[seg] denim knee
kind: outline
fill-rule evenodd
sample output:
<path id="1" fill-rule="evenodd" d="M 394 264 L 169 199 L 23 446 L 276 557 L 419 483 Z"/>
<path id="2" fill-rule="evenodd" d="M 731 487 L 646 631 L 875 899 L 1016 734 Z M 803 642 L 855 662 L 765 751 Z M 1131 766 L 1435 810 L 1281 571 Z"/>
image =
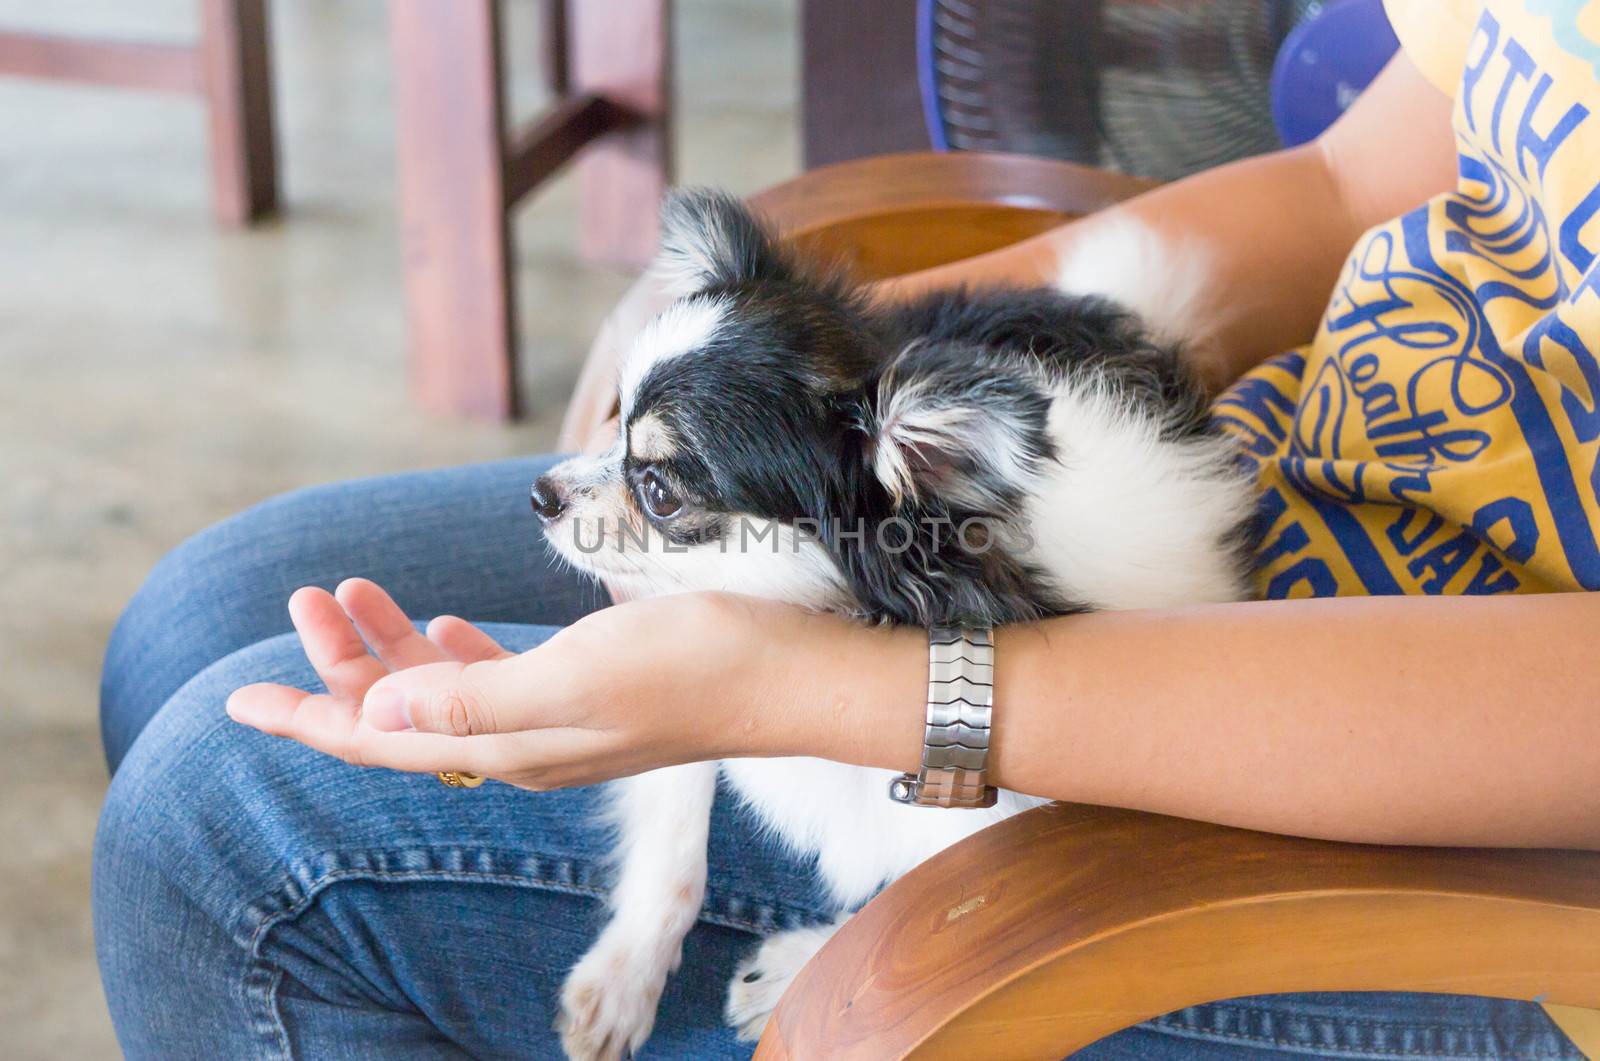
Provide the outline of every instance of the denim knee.
<path id="1" fill-rule="evenodd" d="M 530 798 L 508 785 L 474 791 L 469 813 L 429 815 L 425 802 L 444 791 L 433 779 L 383 770 L 365 770 L 235 723 L 225 713 L 226 696 L 242 684 L 265 680 L 310 689 L 317 680 L 292 633 L 246 647 L 207 667 L 168 699 L 127 755 L 108 790 L 95 839 L 92 891 L 96 949 L 106 996 L 122 1048 L 130 1059 L 291 1056 L 283 1010 L 283 981 L 313 986 L 317 999 L 358 999 L 358 1010 L 406 1018 L 408 994 L 383 988 L 385 967 L 368 962 L 357 976 L 348 971 L 363 957 L 362 943 L 304 927 L 305 916 L 342 888 L 359 882 L 484 884 L 508 894 L 502 901 L 513 913 L 527 890 L 576 895 L 592 906 L 603 892 L 605 829 L 595 823 L 596 791 L 576 790 Z M 490 633 L 516 648 L 528 648 L 550 630 L 491 626 Z M 395 941 L 409 938 L 403 927 L 390 934 Z"/>
<path id="2" fill-rule="evenodd" d="M 104 750 L 112 773 L 152 715 L 178 688 L 210 664 L 235 651 L 291 629 L 285 609 L 286 596 L 302 583 L 299 565 L 288 562 L 305 542 L 281 531 L 297 522 L 297 512 L 311 513 L 322 487 L 273 499 L 190 536 L 160 560 L 120 616 L 107 646 L 101 681 L 101 724 Z"/>
<path id="3" fill-rule="evenodd" d="M 250 839 L 249 816 L 269 814 L 279 793 L 268 791 L 269 779 L 252 770 L 253 747 L 271 739 L 231 722 L 222 710 L 227 692 L 246 678 L 289 678 L 282 662 L 295 647 L 292 635 L 233 654 L 190 681 L 150 725 L 152 740 L 143 742 L 112 779 L 95 838 L 92 892 L 96 949 L 107 999 L 124 1053 L 131 1057 L 213 1057 L 220 1042 L 243 1046 L 236 1034 L 267 1036 L 235 1057 L 271 1053 L 271 1027 L 247 990 L 252 969 L 250 898 L 271 892 L 283 871 L 272 854 Z"/>
<path id="4" fill-rule="evenodd" d="M 305 688 L 316 681 L 292 633 L 229 654 L 188 681 L 157 713 L 111 780 L 95 837 L 92 882 L 95 946 L 106 998 L 123 1052 L 131 1058 L 290 1057 L 277 997 L 282 968 L 267 951 L 275 927 L 310 902 L 320 886 L 369 852 L 382 850 L 394 828 L 393 800 L 380 797 L 406 775 L 355 768 L 292 742 L 274 738 L 234 722 L 225 713 L 226 697 L 243 683 L 266 680 Z M 385 803 L 388 814 L 351 815 L 351 807 L 375 808 Z"/>

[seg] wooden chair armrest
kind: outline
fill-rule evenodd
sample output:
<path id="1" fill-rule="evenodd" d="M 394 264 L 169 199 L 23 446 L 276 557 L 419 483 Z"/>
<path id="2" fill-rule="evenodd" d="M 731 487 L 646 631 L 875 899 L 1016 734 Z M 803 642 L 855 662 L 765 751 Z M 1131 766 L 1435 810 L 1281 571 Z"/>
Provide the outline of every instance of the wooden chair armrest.
<path id="1" fill-rule="evenodd" d="M 1151 181 L 1055 160 L 998 154 L 913 152 L 855 160 L 813 170 L 753 196 L 750 202 L 806 252 L 849 263 L 861 279 L 876 280 L 980 254 L 1026 238 L 1069 219 L 1095 211 L 1155 186 Z"/>
<path id="2" fill-rule="evenodd" d="M 1125 1026 L 1193 1004 L 1263 993 L 1391 990 L 1476 994 L 1600 1008 L 1600 852 L 1378 847 L 1296 839 L 1129 811 L 1057 803 L 1009 819 L 943 852 L 893 884 L 851 919 L 799 975 L 778 1006 L 756 1053 L 758 1059 L 1024 1058 L 1057 1059 Z"/>

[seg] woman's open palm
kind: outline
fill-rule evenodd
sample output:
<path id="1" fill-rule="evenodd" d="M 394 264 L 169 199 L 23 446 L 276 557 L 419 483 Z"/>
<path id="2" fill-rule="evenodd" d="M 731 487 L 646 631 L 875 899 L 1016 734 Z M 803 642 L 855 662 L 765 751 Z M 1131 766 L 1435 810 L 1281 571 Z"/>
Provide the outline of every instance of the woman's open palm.
<path id="1" fill-rule="evenodd" d="M 274 735 L 291 737 L 324 752 L 360 764 L 369 758 L 363 751 L 377 735 L 364 728 L 362 706 L 370 688 L 379 680 L 396 671 L 433 664 L 457 665 L 507 658 L 511 655 L 480 629 L 459 618 L 447 615 L 433 620 L 422 634 L 381 586 L 356 577 L 341 583 L 333 595 L 317 587 L 304 587 L 289 597 L 288 610 L 308 659 L 327 687 L 327 693 L 313 693 L 287 686 L 264 683 L 242 687 L 229 698 L 228 709 L 232 716 Z M 427 770 L 440 749 L 413 741 L 395 742 L 397 753 L 404 747 L 417 756 L 415 769 Z"/>
<path id="2" fill-rule="evenodd" d="M 788 704 L 796 685 L 762 648 L 761 630 L 786 646 L 796 646 L 822 619 L 802 609 L 730 594 L 688 593 L 628 602 L 595 611 L 521 654 L 510 654 L 480 629 L 456 617 L 440 617 L 421 634 L 392 599 L 371 581 L 352 578 L 332 593 L 305 587 L 290 597 L 289 611 L 308 658 L 328 689 L 322 694 L 267 682 L 245 686 L 229 697 L 228 712 L 236 721 L 356 764 L 416 772 L 457 771 L 479 774 L 533 790 L 591 784 L 670 765 L 724 757 L 730 734 L 750 732 L 749 704 Z"/>

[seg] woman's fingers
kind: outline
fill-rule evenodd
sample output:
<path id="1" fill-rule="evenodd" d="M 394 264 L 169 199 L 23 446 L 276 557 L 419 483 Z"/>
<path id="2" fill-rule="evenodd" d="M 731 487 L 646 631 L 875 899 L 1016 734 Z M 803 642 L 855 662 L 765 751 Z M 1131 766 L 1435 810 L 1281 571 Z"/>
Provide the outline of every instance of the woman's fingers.
<path id="1" fill-rule="evenodd" d="M 368 691 L 362 710 L 367 725 L 382 732 L 409 729 L 461 737 L 497 732 L 496 705 L 492 697 L 466 676 L 468 666 L 458 663 L 421 666 L 397 672 Z M 477 668 L 496 667 L 498 662 L 477 663 Z"/>
<path id="2" fill-rule="evenodd" d="M 388 673 L 387 668 L 370 654 L 343 607 L 332 595 L 317 587 L 303 587 L 290 597 L 288 609 L 308 660 L 334 696 L 359 703 L 373 683 Z"/>
<path id="3" fill-rule="evenodd" d="M 563 706 L 568 686 L 555 660 L 548 669 L 531 669 L 534 652 L 471 663 L 430 664 L 395 672 L 371 687 L 362 706 L 364 724 L 383 731 L 406 729 L 457 737 L 525 731 L 539 731 L 570 725 L 574 720 Z"/>
<path id="4" fill-rule="evenodd" d="M 249 713 L 249 724 L 326 749 L 330 742 L 347 739 L 348 731 L 360 720 L 370 729 L 393 732 L 412 728 L 461 736 L 494 731 L 494 702 L 466 678 L 466 663 L 491 666 L 512 657 L 486 634 L 456 617 L 443 617 L 429 626 L 435 641 L 418 633 L 387 593 L 369 580 L 351 579 L 340 585 L 337 598 L 316 587 L 303 588 L 290 597 L 289 611 L 309 661 L 328 688 L 329 696 L 320 699 L 341 702 L 338 710 L 307 693 L 280 686 L 252 686 L 235 694 L 229 705 Z M 392 673 L 400 679 L 382 695 L 372 696 L 374 685 Z"/>
<path id="5" fill-rule="evenodd" d="M 418 632 L 411 621 L 384 589 L 372 581 L 362 578 L 350 578 L 340 584 L 335 593 L 336 598 L 372 651 L 388 670 L 397 670 L 426 663 L 441 662 L 448 658 L 439 646 Z"/>
<path id="6" fill-rule="evenodd" d="M 280 685 L 256 684 L 239 689 L 228 699 L 227 712 L 235 720 L 274 736 L 288 738 L 354 765 L 420 772 L 459 770 L 490 776 L 504 772 L 506 757 L 503 737 L 464 740 L 421 732 L 381 732 L 363 723 L 358 706 L 338 698 Z"/>
<path id="7" fill-rule="evenodd" d="M 234 720 L 276 736 L 289 737 L 345 759 L 354 747 L 353 737 L 359 721 L 357 703 L 333 695 L 317 694 L 282 685 L 259 683 L 239 688 L 227 699 L 227 712 Z"/>
<path id="8" fill-rule="evenodd" d="M 440 616 L 430 623 L 425 637 L 386 592 L 374 582 L 363 578 L 351 578 L 340 584 L 336 597 L 372 650 L 392 672 L 427 663 L 455 661 L 470 662 L 502 658 L 510 655 L 495 641 L 475 626 L 455 616 Z"/>
<path id="9" fill-rule="evenodd" d="M 465 663 L 507 658 L 511 655 L 478 627 L 455 616 L 439 616 L 429 623 L 426 633 L 428 639 L 449 657 Z"/>

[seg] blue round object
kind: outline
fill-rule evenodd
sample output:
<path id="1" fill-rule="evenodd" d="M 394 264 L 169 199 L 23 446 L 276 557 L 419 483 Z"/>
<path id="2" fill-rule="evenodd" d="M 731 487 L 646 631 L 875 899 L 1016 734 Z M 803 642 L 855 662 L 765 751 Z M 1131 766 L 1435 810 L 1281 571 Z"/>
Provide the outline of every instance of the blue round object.
<path id="1" fill-rule="evenodd" d="M 1384 67 L 1399 45 L 1383 9 L 1382 0 L 1340 0 L 1329 3 L 1319 15 L 1296 26 L 1287 36 L 1275 60 L 1272 78 L 1272 112 L 1277 131 L 1285 146 L 1292 146 L 1312 140 L 1333 123 Z"/>

